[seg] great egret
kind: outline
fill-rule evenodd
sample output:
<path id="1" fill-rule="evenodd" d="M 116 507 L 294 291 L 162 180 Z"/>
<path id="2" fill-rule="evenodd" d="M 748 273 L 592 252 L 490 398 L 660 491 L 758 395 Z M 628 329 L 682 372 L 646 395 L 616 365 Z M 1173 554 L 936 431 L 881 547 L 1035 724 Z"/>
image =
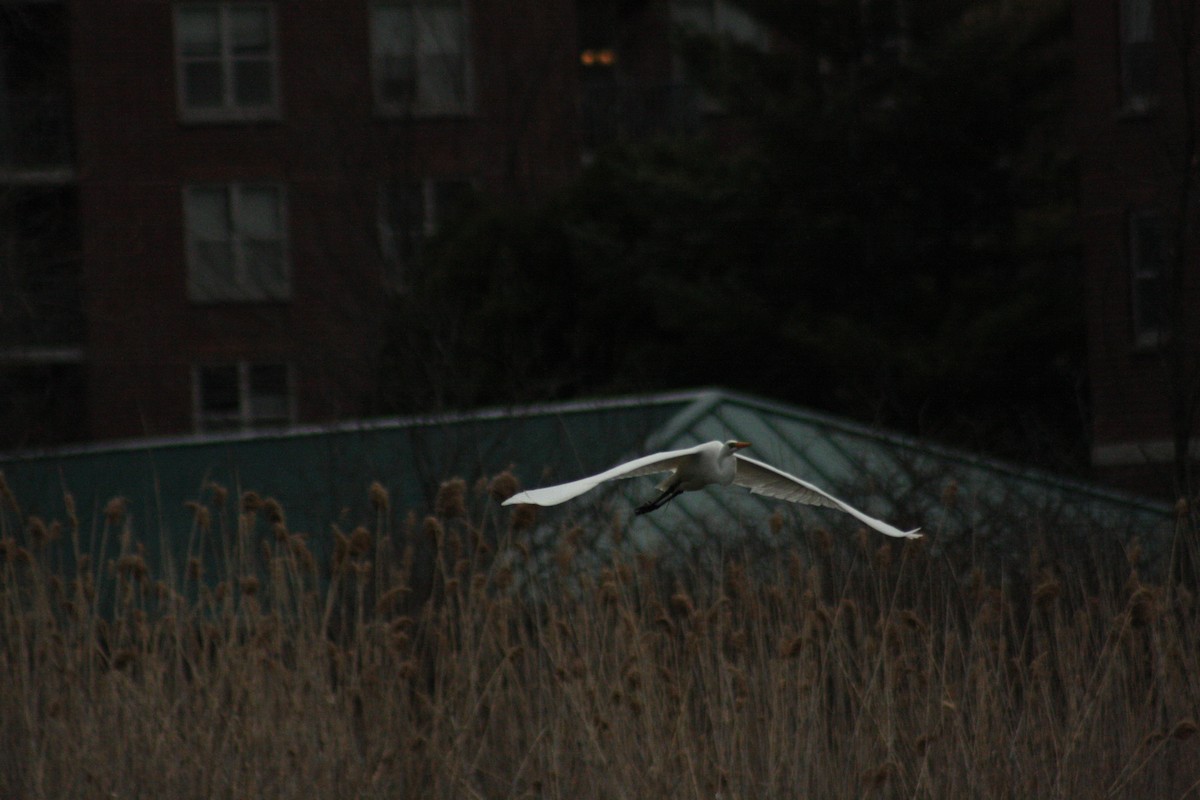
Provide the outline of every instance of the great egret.
<path id="1" fill-rule="evenodd" d="M 730 440 L 725 442 L 712 441 L 689 448 L 662 452 L 638 458 L 600 473 L 567 483 L 519 492 L 504 501 L 502 505 L 523 504 L 553 506 L 579 496 L 606 481 L 665 472 L 672 473 L 658 485 L 659 496 L 636 508 L 636 513 L 641 514 L 655 510 L 683 492 L 698 490 L 710 485 L 737 485 L 747 488 L 753 493 L 792 502 L 838 509 L 851 515 L 870 528 L 887 535 L 900 538 L 920 538 L 919 528 L 907 532 L 872 517 L 847 504 L 812 484 L 769 465 L 736 452 L 750 445 L 746 442 Z"/>

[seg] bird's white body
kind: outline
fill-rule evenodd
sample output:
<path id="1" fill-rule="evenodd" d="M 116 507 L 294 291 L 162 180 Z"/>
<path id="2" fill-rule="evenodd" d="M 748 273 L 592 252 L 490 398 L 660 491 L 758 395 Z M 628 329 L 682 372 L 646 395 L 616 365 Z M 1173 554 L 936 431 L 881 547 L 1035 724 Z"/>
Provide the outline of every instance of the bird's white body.
<path id="1" fill-rule="evenodd" d="M 598 474 L 567 483 L 519 492 L 504 501 L 504 505 L 523 503 L 544 506 L 557 505 L 585 493 L 606 481 L 660 473 L 670 473 L 659 486 L 660 497 L 638 509 L 639 513 L 654 510 L 681 492 L 698 490 L 711 485 L 737 485 L 747 488 L 753 493 L 786 501 L 838 509 L 851 515 L 867 526 L 886 535 L 902 538 L 920 538 L 919 529 L 902 531 L 887 523 L 869 516 L 812 484 L 769 465 L 735 452 L 749 445 L 743 442 L 727 442 L 711 441 L 694 447 L 648 455 L 617 466 Z"/>

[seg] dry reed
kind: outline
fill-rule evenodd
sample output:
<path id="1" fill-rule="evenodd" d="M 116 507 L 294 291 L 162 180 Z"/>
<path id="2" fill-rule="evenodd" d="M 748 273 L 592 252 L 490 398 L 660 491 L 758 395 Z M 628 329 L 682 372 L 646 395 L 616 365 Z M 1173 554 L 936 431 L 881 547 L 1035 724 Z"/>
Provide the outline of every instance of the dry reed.
<path id="1" fill-rule="evenodd" d="M 596 532 L 566 529 L 543 578 L 522 570 L 526 516 L 493 531 L 495 512 L 472 513 L 514 490 L 510 475 L 468 490 L 460 480 L 443 485 L 433 515 L 392 528 L 389 497 L 379 483 L 367 492 L 375 522 L 332 535 L 328 562 L 314 554 L 311 537 L 287 530 L 281 504 L 248 491 L 232 509 L 222 487 L 206 487 L 210 499 L 189 504 L 196 524 L 178 573 L 146 556 L 121 502 L 110 503 L 96 520 L 96 540 L 118 545 L 115 558 L 93 558 L 80 542 L 79 523 L 23 519 L 17 498 L 0 486 L 0 797 L 428 797 L 433 798 L 1188 797 L 1200 786 L 1197 717 L 1200 699 L 1200 616 L 1191 569 L 1175 564 L 1170 577 L 1152 582 L 1140 575 L 1137 550 L 1118 572 L 1099 560 L 1037 565 L 1030 582 L 992 583 L 983 568 L 932 557 L 926 542 L 896 544 L 816 533 L 811 554 L 783 551 L 762 563 L 725 562 L 720 575 L 662 575 L 652 559 L 614 560 L 593 574 L 578 569 L 576 554 Z M 1195 540 L 1181 537 L 1177 550 L 1195 564 Z"/>

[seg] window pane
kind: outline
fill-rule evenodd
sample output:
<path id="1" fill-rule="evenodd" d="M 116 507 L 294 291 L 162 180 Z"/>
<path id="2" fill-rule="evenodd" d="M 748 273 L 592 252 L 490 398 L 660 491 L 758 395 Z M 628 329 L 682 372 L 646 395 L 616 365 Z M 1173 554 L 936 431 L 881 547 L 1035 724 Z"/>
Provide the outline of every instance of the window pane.
<path id="1" fill-rule="evenodd" d="M 250 366 L 250 391 L 252 397 L 267 396 L 279 396 L 286 395 L 288 390 L 287 371 L 286 365 L 280 364 L 255 364 Z"/>
<path id="2" fill-rule="evenodd" d="M 193 245 L 192 277 L 195 284 L 206 295 L 228 292 L 235 283 L 236 277 L 232 243 L 227 241 L 213 242 L 200 241 Z"/>
<path id="3" fill-rule="evenodd" d="M 376 59 L 376 76 L 379 98 L 383 103 L 398 105 L 406 105 L 412 102 L 415 92 L 416 67 L 414 57 L 386 56 Z"/>
<path id="4" fill-rule="evenodd" d="M 458 5 L 426 6 L 419 7 L 416 19 L 418 61 L 417 66 L 418 102 L 426 111 L 459 111 L 466 102 L 464 44 L 464 18 Z"/>
<path id="5" fill-rule="evenodd" d="M 241 106 L 257 106 L 272 105 L 274 101 L 272 85 L 272 65 L 269 61 L 241 60 L 234 63 L 233 71 L 235 103 Z"/>
<path id="6" fill-rule="evenodd" d="M 234 365 L 212 366 L 202 367 L 199 372 L 200 380 L 200 397 L 201 411 L 205 414 L 235 414 L 239 411 L 238 368 Z"/>
<path id="7" fill-rule="evenodd" d="M 1153 94 L 1157 83 L 1158 61 L 1154 42 L 1137 42 L 1125 45 L 1122 54 L 1122 69 L 1123 88 L 1127 97 L 1145 97 Z"/>
<path id="8" fill-rule="evenodd" d="M 231 48 L 235 55 L 251 54 L 258 55 L 269 53 L 270 49 L 269 14 L 266 8 L 235 8 L 229 12 Z"/>
<path id="9" fill-rule="evenodd" d="M 186 217 L 189 230 L 194 238 L 209 240 L 226 240 L 230 239 L 229 209 L 228 194 L 226 190 L 213 188 L 190 188 L 186 196 L 187 202 Z"/>
<path id="10" fill-rule="evenodd" d="M 1137 327 L 1140 334 L 1144 334 L 1164 330 L 1166 321 L 1165 308 L 1165 300 L 1162 289 L 1162 282 L 1156 276 L 1139 279 L 1135 281 L 1135 310 Z"/>
<path id="11" fill-rule="evenodd" d="M 235 284 L 235 266 L 230 226 L 228 193 L 225 189 L 192 187 L 187 190 L 185 214 L 189 244 L 189 281 L 195 298 L 219 297 L 228 292 Z"/>
<path id="12" fill-rule="evenodd" d="M 1130 232 L 1130 255 L 1133 279 L 1133 297 L 1135 333 L 1139 340 L 1145 340 L 1164 332 L 1167 322 L 1164 277 L 1166 273 L 1165 229 L 1161 215 L 1153 212 L 1140 212 L 1131 219 Z"/>
<path id="13" fill-rule="evenodd" d="M 281 229 L 280 220 L 280 201 L 278 189 L 270 187 L 242 187 L 239 198 L 237 226 L 240 232 L 248 237 L 259 238 L 279 238 Z"/>
<path id="14" fill-rule="evenodd" d="M 430 227 L 438 231 L 448 224 L 455 222 L 461 218 L 470 208 L 474 199 L 474 190 L 472 185 L 468 180 L 448 179 L 435 182 L 434 187 L 434 209 L 430 221 Z"/>
<path id="15" fill-rule="evenodd" d="M 179 29 L 180 49 L 184 56 L 214 56 L 220 53 L 218 15 L 216 9 L 199 9 L 191 8 L 180 10 L 178 18 Z"/>
<path id="16" fill-rule="evenodd" d="M 256 364 L 250 366 L 249 377 L 250 415 L 254 421 L 287 421 L 290 417 L 288 374 L 286 365 L 278 364 Z"/>
<path id="17" fill-rule="evenodd" d="M 372 51 L 375 56 L 411 56 L 414 51 L 414 37 L 413 14 L 411 8 L 383 7 L 376 9 L 372 24 Z"/>
<path id="18" fill-rule="evenodd" d="M 206 108 L 222 106 L 222 73 L 219 61 L 202 61 L 189 63 L 184 66 L 184 104 L 190 108 Z"/>
<path id="19" fill-rule="evenodd" d="M 398 231 L 423 231 L 425 219 L 424 196 L 422 183 L 411 181 L 398 181 L 387 184 L 385 191 L 387 223 Z"/>
<path id="20" fill-rule="evenodd" d="M 465 85 L 463 80 L 464 66 L 459 54 L 434 54 L 421 56 L 419 68 L 419 102 L 430 109 L 443 111 L 460 109 L 465 103 Z"/>
<path id="21" fill-rule="evenodd" d="M 463 51 L 463 19 L 459 9 L 452 7 L 442 7 L 438 8 L 421 8 L 418 17 L 418 48 L 421 54 L 457 54 Z"/>
<path id="22" fill-rule="evenodd" d="M 246 280 L 255 296 L 278 298 L 286 296 L 287 285 L 281 243 L 277 241 L 247 240 L 242 243 L 242 251 L 246 275 Z"/>
<path id="23" fill-rule="evenodd" d="M 1153 0 L 1122 0 L 1121 7 L 1121 17 L 1122 39 L 1125 43 L 1137 43 L 1153 41 L 1154 36 Z"/>

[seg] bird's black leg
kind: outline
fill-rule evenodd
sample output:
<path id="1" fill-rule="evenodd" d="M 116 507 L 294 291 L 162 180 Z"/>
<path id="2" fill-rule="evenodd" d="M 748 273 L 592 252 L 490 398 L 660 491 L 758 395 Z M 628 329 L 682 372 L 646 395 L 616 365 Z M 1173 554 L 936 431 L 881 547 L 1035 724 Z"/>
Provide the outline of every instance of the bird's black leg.
<path id="1" fill-rule="evenodd" d="M 665 504 L 678 495 L 682 493 L 682 490 L 676 487 L 672 487 L 665 490 L 656 498 L 636 508 L 635 513 L 639 515 L 653 511 Z"/>

